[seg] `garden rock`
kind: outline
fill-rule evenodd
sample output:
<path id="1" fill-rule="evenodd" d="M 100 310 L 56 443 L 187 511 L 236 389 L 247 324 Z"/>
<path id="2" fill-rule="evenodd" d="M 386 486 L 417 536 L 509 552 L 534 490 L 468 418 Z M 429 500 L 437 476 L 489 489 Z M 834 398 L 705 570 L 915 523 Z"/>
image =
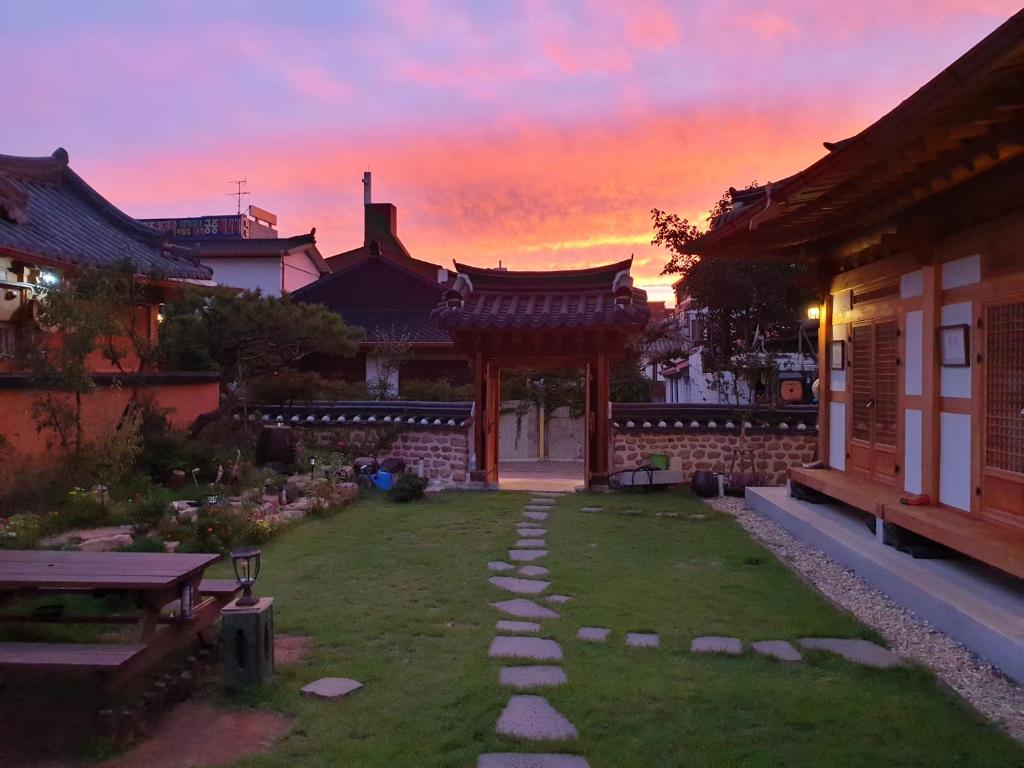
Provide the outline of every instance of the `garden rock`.
<path id="1" fill-rule="evenodd" d="M 792 662 L 800 661 L 803 657 L 789 642 L 785 641 L 773 640 L 775 641 L 761 641 L 752 643 L 751 647 L 756 653 L 783 661 Z"/>
<path id="2" fill-rule="evenodd" d="M 539 631 L 540 627 L 540 623 L 511 620 L 499 620 L 496 625 L 496 629 L 500 631 L 514 633 L 530 633 Z"/>
<path id="3" fill-rule="evenodd" d="M 517 548 L 542 548 L 546 546 L 545 540 L 541 538 L 524 538 L 516 541 L 515 546 Z"/>
<path id="4" fill-rule="evenodd" d="M 496 572 L 502 572 L 512 570 L 516 567 L 503 561 L 490 561 L 487 565 L 489 571 Z"/>
<path id="5" fill-rule="evenodd" d="M 549 569 L 542 566 L 532 565 L 527 565 L 519 568 L 518 573 L 523 576 L 531 578 L 541 577 L 549 575 Z"/>
<path id="6" fill-rule="evenodd" d="M 531 505 L 535 506 L 550 507 L 555 505 L 555 499 L 550 497 L 536 497 L 531 499 Z"/>
<path id="7" fill-rule="evenodd" d="M 560 645 L 555 641 L 550 639 L 531 637 L 496 636 L 492 641 L 488 650 L 488 656 L 492 658 L 523 658 L 537 660 L 561 660 L 563 656 Z"/>
<path id="8" fill-rule="evenodd" d="M 516 530 L 521 537 L 536 538 L 544 537 L 546 534 L 546 529 L 542 528 L 532 527 L 528 525 L 522 525 Z"/>
<path id="9" fill-rule="evenodd" d="M 508 551 L 510 560 L 514 562 L 530 562 L 547 556 L 549 550 L 543 549 L 510 549 Z"/>
<path id="10" fill-rule="evenodd" d="M 500 685 L 518 689 L 557 686 L 565 684 L 567 680 L 566 674 L 561 667 L 549 665 L 539 665 L 535 666 L 526 666 L 504 667 L 500 670 L 499 677 Z"/>
<path id="11" fill-rule="evenodd" d="M 526 510 L 523 514 L 524 517 L 530 520 L 541 522 L 545 521 L 548 515 L 544 512 L 531 510 Z"/>
<path id="12" fill-rule="evenodd" d="M 889 668 L 901 665 L 902 661 L 899 657 L 890 651 L 869 641 L 860 639 L 818 638 L 805 638 L 798 640 L 799 645 L 809 649 L 826 651 L 837 654 L 850 661 L 861 665 L 879 668 Z"/>
<path id="13" fill-rule="evenodd" d="M 589 763 L 583 758 L 578 756 L 561 754 L 492 753 L 491 753 L 480 755 L 476 768 L 589 768 Z"/>
<path id="14" fill-rule="evenodd" d="M 695 638 L 691 643 L 691 652 L 696 653 L 715 653 L 733 655 L 738 655 L 742 653 L 742 644 L 739 639 L 730 637 L 709 636 Z"/>
<path id="15" fill-rule="evenodd" d="M 110 552 L 126 546 L 131 546 L 133 542 L 132 535 L 125 533 L 104 537 L 87 539 L 81 542 L 78 547 L 80 551 L 91 552 Z"/>
<path id="16" fill-rule="evenodd" d="M 58 535 L 43 539 L 40 543 L 44 548 L 61 548 L 80 547 L 87 542 L 96 540 L 101 541 L 127 536 L 127 543 L 123 540 L 111 548 L 115 549 L 125 543 L 131 544 L 133 530 L 132 526 L 108 526 L 91 529 L 76 529 L 64 532 Z M 110 551 L 102 548 L 85 549 L 85 551 Z M 102 545 L 89 545 L 96 547 Z"/>
<path id="17" fill-rule="evenodd" d="M 303 475 L 293 475 L 287 479 L 285 486 L 285 496 L 289 504 L 304 496 L 310 482 L 310 477 Z"/>
<path id="18" fill-rule="evenodd" d="M 518 618 L 532 618 L 537 619 L 556 618 L 560 617 L 558 613 L 546 607 L 540 605 L 526 598 L 517 598 L 508 600 L 492 603 L 493 607 L 505 613 Z"/>
<path id="19" fill-rule="evenodd" d="M 630 647 L 645 648 L 658 648 L 660 645 L 660 639 L 659 635 L 651 633 L 627 633 L 626 640 L 626 645 Z"/>
<path id="20" fill-rule="evenodd" d="M 330 699 L 343 697 L 363 688 L 363 684 L 352 679 L 328 677 L 317 680 L 303 687 L 300 692 L 304 695 L 317 698 Z"/>
<path id="21" fill-rule="evenodd" d="M 531 740 L 548 741 L 574 739 L 578 735 L 575 726 L 555 709 L 542 696 L 514 695 L 500 716 L 496 728 L 497 733 Z"/>
<path id="22" fill-rule="evenodd" d="M 502 576 L 495 576 L 488 579 L 491 584 L 501 589 L 518 594 L 538 594 L 547 589 L 550 584 L 548 581 Z"/>
<path id="23" fill-rule="evenodd" d="M 582 627 L 576 632 L 576 637 L 581 640 L 589 642 L 595 642 L 602 643 L 606 641 L 609 634 L 610 630 L 606 628 L 588 627 Z"/>

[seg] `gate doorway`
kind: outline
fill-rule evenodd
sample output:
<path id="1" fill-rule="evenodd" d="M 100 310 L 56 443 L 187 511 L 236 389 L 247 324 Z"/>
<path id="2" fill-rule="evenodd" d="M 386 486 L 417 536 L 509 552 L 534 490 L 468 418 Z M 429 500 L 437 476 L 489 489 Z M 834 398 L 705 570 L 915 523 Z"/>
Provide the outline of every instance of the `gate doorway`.
<path id="1" fill-rule="evenodd" d="M 584 438 L 582 486 L 607 485 L 610 447 L 609 361 L 625 356 L 630 339 L 646 325 L 649 315 L 645 292 L 633 287 L 629 260 L 591 269 L 543 272 L 513 272 L 501 269 L 485 269 L 456 263 L 457 278 L 431 316 L 436 326 L 451 333 L 456 348 L 472 360 L 474 372 L 474 398 L 471 478 L 500 488 L 500 422 L 502 406 L 501 378 L 503 369 L 583 369 L 583 404 Z"/>

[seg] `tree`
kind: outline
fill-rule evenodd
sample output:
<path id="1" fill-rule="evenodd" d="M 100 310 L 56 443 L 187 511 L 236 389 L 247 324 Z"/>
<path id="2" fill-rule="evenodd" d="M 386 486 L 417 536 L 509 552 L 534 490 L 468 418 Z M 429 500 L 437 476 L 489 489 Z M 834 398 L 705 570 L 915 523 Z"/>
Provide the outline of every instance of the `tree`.
<path id="1" fill-rule="evenodd" d="M 653 208 L 652 216 L 655 232 L 652 244 L 667 248 L 671 254 L 662 274 L 682 274 L 684 288 L 701 312 L 703 332 L 701 342 L 704 371 L 714 376 L 721 391 L 738 405 L 745 386 L 752 396 L 758 391 L 774 393 L 774 382 L 778 372 L 774 357 L 765 351 L 765 345 L 774 338 L 798 331 L 802 310 L 812 296 L 807 284 L 805 266 L 796 260 L 779 258 L 718 257 L 704 260 L 692 251 L 692 243 L 705 232 L 701 228 L 675 215 Z M 725 192 L 709 213 L 712 218 L 731 211 L 733 190 Z"/>
<path id="2" fill-rule="evenodd" d="M 374 376 L 366 382 L 369 394 L 377 400 L 386 400 L 396 398 L 399 394 L 398 384 L 401 367 L 410 357 L 411 351 L 410 336 L 399 332 L 393 325 L 389 330 L 373 329 L 370 338 L 371 346 L 367 356 L 374 365 Z"/>
<path id="3" fill-rule="evenodd" d="M 244 403 L 247 384 L 254 378 L 295 366 L 311 355 L 352 355 L 362 337 L 361 330 L 348 327 L 339 315 L 321 305 L 294 302 L 288 297 L 267 297 L 256 291 L 235 292 L 222 290 L 190 290 L 166 306 L 160 337 L 161 358 L 168 367 L 180 370 L 216 370 L 220 372 L 222 399 L 217 411 L 204 415 L 192 429 L 196 433 L 206 424 L 232 409 L 241 397 Z"/>

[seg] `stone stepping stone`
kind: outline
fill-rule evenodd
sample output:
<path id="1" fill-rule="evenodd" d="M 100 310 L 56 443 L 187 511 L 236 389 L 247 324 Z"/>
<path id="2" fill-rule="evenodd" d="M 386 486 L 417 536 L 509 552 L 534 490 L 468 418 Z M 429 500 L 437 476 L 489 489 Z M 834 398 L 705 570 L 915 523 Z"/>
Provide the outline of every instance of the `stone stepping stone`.
<path id="1" fill-rule="evenodd" d="M 499 620 L 496 624 L 496 629 L 500 631 L 515 633 L 529 633 L 539 631 L 541 625 L 535 622 L 531 622 L 510 620 Z"/>
<path id="2" fill-rule="evenodd" d="M 519 618 L 546 619 L 549 618 L 560 618 L 558 613 L 546 607 L 524 598 L 517 598 L 493 603 L 492 606 L 500 611 L 512 616 Z"/>
<path id="3" fill-rule="evenodd" d="M 602 512 L 604 508 L 602 507 L 595 507 L 589 506 L 587 507 L 581 507 L 579 511 L 586 513 L 595 513 Z"/>
<path id="4" fill-rule="evenodd" d="M 584 641 L 591 642 L 603 643 L 607 640 L 610 630 L 606 628 L 588 627 L 581 627 L 576 634 L 577 638 Z"/>
<path id="5" fill-rule="evenodd" d="M 546 596 L 545 600 L 551 603 L 558 604 L 564 604 L 568 602 L 573 598 L 567 595 L 557 594 Z"/>
<path id="6" fill-rule="evenodd" d="M 802 660 L 802 655 L 794 648 L 792 644 L 786 641 L 761 641 L 752 643 L 751 647 L 756 653 L 783 661 L 794 662 Z"/>
<path id="7" fill-rule="evenodd" d="M 691 652 L 696 653 L 712 653 L 734 655 L 740 655 L 742 652 L 742 644 L 739 639 L 730 637 L 712 636 L 696 637 L 691 643 Z"/>
<path id="8" fill-rule="evenodd" d="M 561 491 L 533 491 L 534 496 L 537 497 L 557 499 L 565 495 L 565 492 Z"/>
<path id="9" fill-rule="evenodd" d="M 578 734 L 574 725 L 550 705 L 544 697 L 532 695 L 514 695 L 499 717 L 496 727 L 496 732 L 501 735 L 509 736 L 538 741 L 550 741 L 565 740 L 577 738 Z"/>
<path id="10" fill-rule="evenodd" d="M 546 541 L 542 538 L 524 538 L 516 541 L 515 547 L 520 548 L 542 548 L 546 547 Z"/>
<path id="11" fill-rule="evenodd" d="M 563 658 L 561 648 L 557 642 L 550 639 L 531 637 L 497 636 L 492 641 L 488 650 L 488 658 L 519 658 L 543 661 L 559 660 Z"/>
<path id="12" fill-rule="evenodd" d="M 491 753 L 480 755 L 476 768 L 590 768 L 589 763 L 583 758 L 578 756 L 561 754 L 492 753 Z"/>
<path id="13" fill-rule="evenodd" d="M 536 666 L 526 666 L 502 667 L 499 674 L 500 685 L 518 689 L 558 686 L 564 684 L 568 681 L 566 675 L 561 667 L 549 665 L 540 665 Z"/>
<path id="14" fill-rule="evenodd" d="M 531 510 L 525 510 L 523 516 L 528 519 L 541 522 L 546 520 L 548 516 L 546 512 Z"/>
<path id="15" fill-rule="evenodd" d="M 889 668 L 903 664 L 902 660 L 892 652 L 874 643 L 860 639 L 818 638 L 802 638 L 797 641 L 801 647 L 814 650 L 822 650 L 837 654 L 850 661 L 861 665 L 879 668 Z"/>
<path id="16" fill-rule="evenodd" d="M 502 572 L 511 570 L 515 568 L 515 566 L 501 561 L 492 561 L 487 563 L 488 571 L 497 572 Z"/>
<path id="17" fill-rule="evenodd" d="M 550 585 L 549 581 L 503 576 L 494 576 L 487 579 L 490 583 L 499 588 L 517 594 L 538 594 L 546 590 Z"/>
<path id="18" fill-rule="evenodd" d="M 643 648 L 656 648 L 660 647 L 660 638 L 658 634 L 648 633 L 627 633 L 626 638 L 626 645 L 630 647 Z"/>
<path id="19" fill-rule="evenodd" d="M 549 550 L 543 549 L 511 549 L 508 551 L 510 560 L 517 562 L 530 562 L 547 556 Z"/>
<path id="20" fill-rule="evenodd" d="M 331 699 L 343 697 L 363 688 L 363 684 L 355 680 L 344 678 L 327 677 L 317 680 L 301 688 L 301 695 L 324 699 Z"/>
<path id="21" fill-rule="evenodd" d="M 518 569 L 519 574 L 526 577 L 541 577 L 549 575 L 549 569 L 542 566 L 532 565 L 527 565 Z"/>
<path id="22" fill-rule="evenodd" d="M 532 498 L 530 504 L 534 506 L 543 506 L 550 507 L 555 505 L 555 498 L 550 497 L 546 496 L 540 496 Z"/>
<path id="23" fill-rule="evenodd" d="M 545 528 L 540 528 L 527 526 L 517 528 L 518 535 L 522 537 L 535 538 L 544 537 L 547 532 Z"/>

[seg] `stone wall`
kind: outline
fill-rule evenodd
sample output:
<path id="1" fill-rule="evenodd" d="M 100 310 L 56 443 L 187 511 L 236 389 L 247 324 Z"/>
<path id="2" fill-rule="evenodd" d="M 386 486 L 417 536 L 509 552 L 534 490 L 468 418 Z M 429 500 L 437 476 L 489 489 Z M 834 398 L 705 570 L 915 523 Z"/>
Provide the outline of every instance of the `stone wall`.
<path id="1" fill-rule="evenodd" d="M 369 425 L 365 424 L 323 425 L 313 424 L 296 426 L 303 443 L 320 447 L 330 447 L 342 442 L 348 445 L 374 445 L 384 436 L 393 435 L 389 448 L 375 452 L 377 459 L 393 457 L 405 460 L 409 472 L 416 472 L 419 460 L 423 459 L 424 475 L 432 480 L 460 484 L 468 479 L 469 445 L 469 433 L 466 427 L 438 427 Z"/>
<path id="2" fill-rule="evenodd" d="M 613 432 L 612 472 L 627 470 L 644 464 L 650 454 L 660 453 L 679 460 L 687 483 L 695 470 L 728 471 L 734 448 L 739 445 L 739 430 L 678 429 L 616 428 Z M 786 483 L 788 468 L 812 461 L 816 458 L 817 431 L 777 429 L 744 436 L 744 447 L 755 450 L 755 469 L 769 484 L 780 485 Z"/>

